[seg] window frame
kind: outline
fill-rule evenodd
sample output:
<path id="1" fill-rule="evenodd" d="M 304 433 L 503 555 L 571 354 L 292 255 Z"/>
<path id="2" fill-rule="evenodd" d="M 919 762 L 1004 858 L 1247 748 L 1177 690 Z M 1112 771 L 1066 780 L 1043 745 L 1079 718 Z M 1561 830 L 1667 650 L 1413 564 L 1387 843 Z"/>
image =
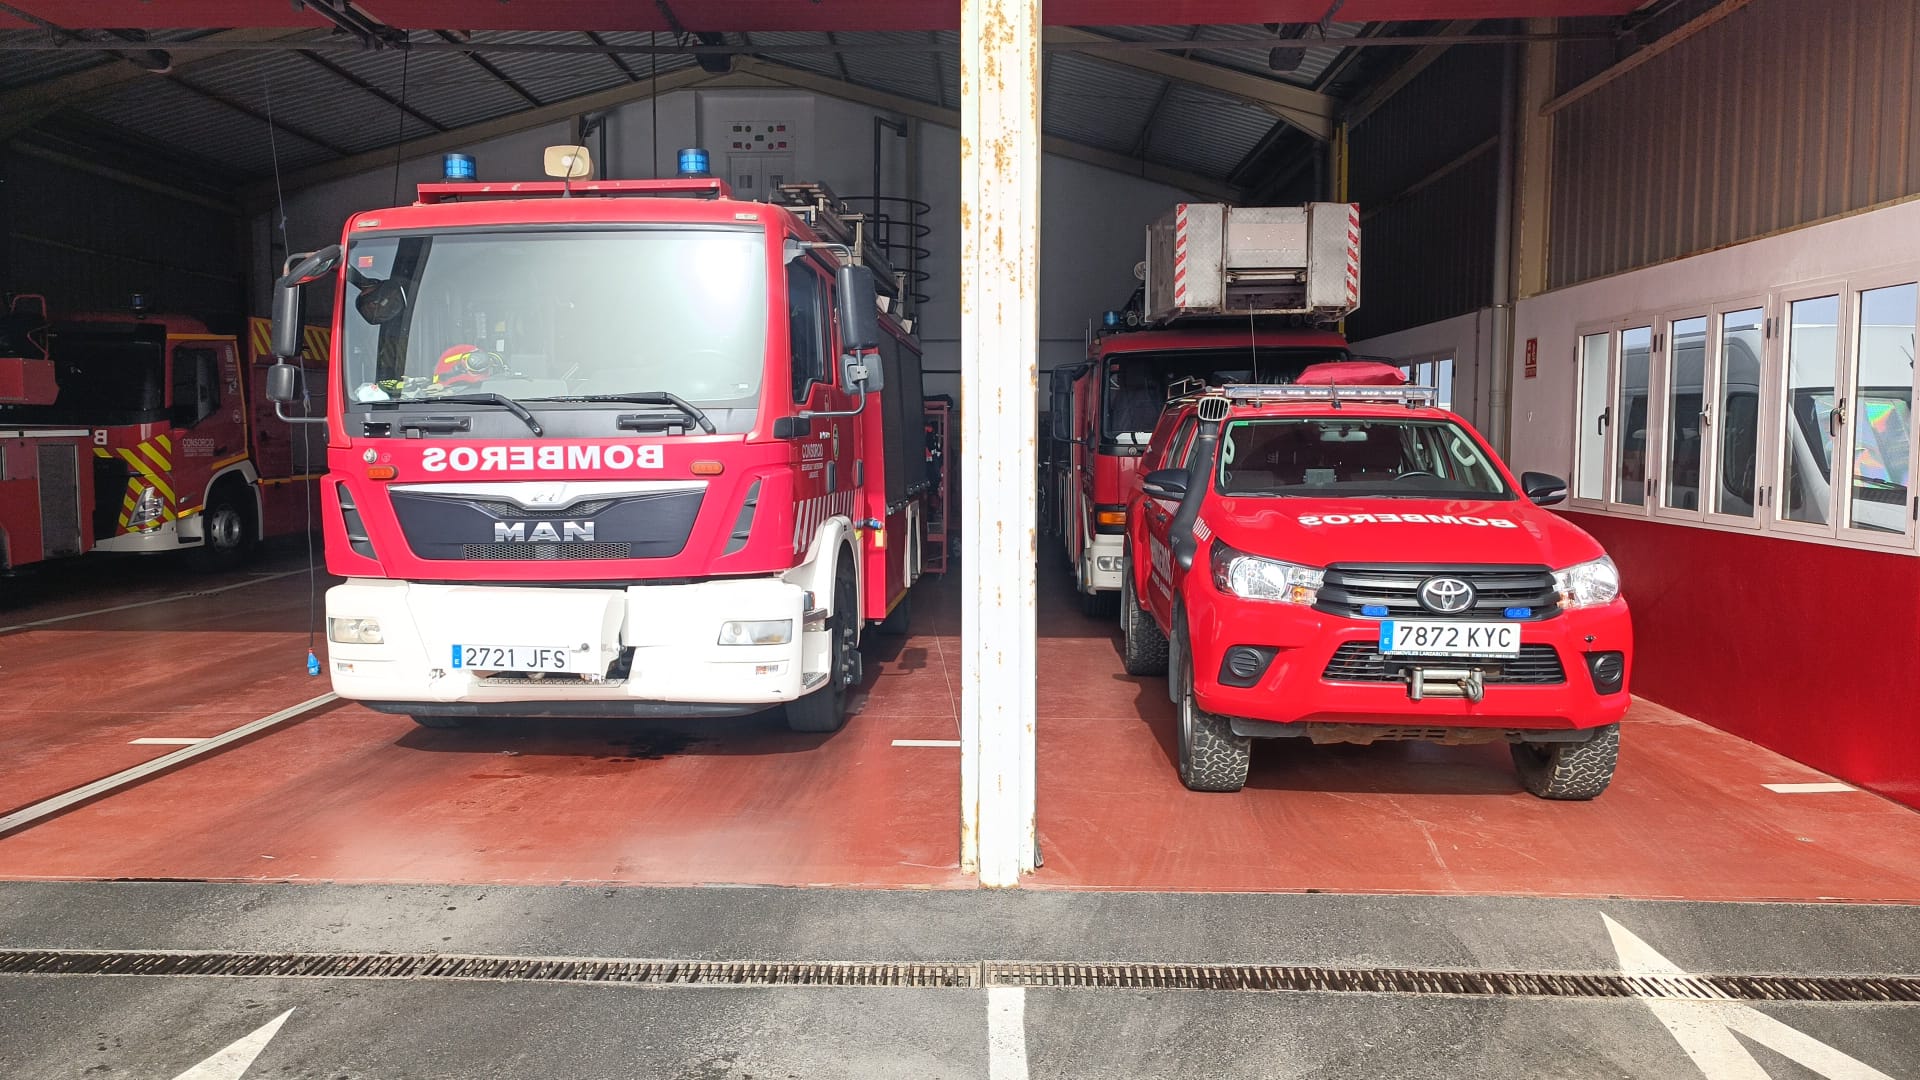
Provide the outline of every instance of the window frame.
<path id="1" fill-rule="evenodd" d="M 1614 448 L 1613 415 L 1616 403 L 1612 389 L 1618 349 L 1618 320 L 1577 324 L 1574 333 L 1572 370 L 1574 375 L 1572 443 L 1568 507 L 1596 512 L 1608 511 L 1612 488 Z M 1585 342 L 1596 335 L 1607 337 L 1606 388 L 1602 411 L 1594 418 L 1596 423 L 1606 423 L 1606 433 L 1601 443 L 1601 489 L 1598 498 L 1579 494 L 1587 418 L 1586 401 Z"/>
<path id="2" fill-rule="evenodd" d="M 1912 551 L 1920 539 L 1920 524 L 1914 519 L 1920 503 L 1913 481 L 1920 468 L 1920 441 L 1909 437 L 1905 528 L 1898 534 L 1859 528 L 1850 524 L 1853 501 L 1852 467 L 1859 398 L 1859 352 L 1862 336 L 1863 294 L 1883 288 L 1916 285 L 1915 332 L 1920 335 L 1920 266 L 1910 265 L 1893 269 L 1853 275 L 1847 279 L 1842 316 L 1847 320 L 1837 391 L 1844 386 L 1849 404 L 1842 423 L 1842 436 L 1836 437 L 1833 472 L 1835 504 L 1833 522 L 1836 538 L 1865 546 Z M 1911 432 L 1914 399 L 1920 396 L 1920 369 L 1915 369 L 1909 389 L 1909 423 Z M 1844 464 L 1848 476 L 1842 484 L 1839 475 Z"/>
<path id="3" fill-rule="evenodd" d="M 1701 483 L 1696 485 L 1696 507 L 1690 508 L 1669 506 L 1667 502 L 1671 489 L 1670 438 L 1678 418 L 1673 415 L 1672 398 L 1674 359 L 1674 328 L 1676 324 L 1695 319 L 1703 320 L 1707 328 L 1702 350 L 1712 339 L 1713 320 L 1709 305 L 1699 304 L 1664 310 L 1656 319 L 1650 356 L 1649 385 L 1649 438 L 1658 438 L 1658 457 L 1647 473 L 1652 482 L 1647 505 L 1652 516 L 1666 520 L 1699 521 L 1704 516 L 1700 504 L 1706 473 L 1706 448 L 1703 444 L 1700 465 Z M 1704 404 L 1712 387 L 1709 360 L 1702 351 L 1701 397 Z"/>
<path id="4" fill-rule="evenodd" d="M 1787 480 L 1788 446 L 1785 429 L 1791 407 L 1787 383 L 1791 375 L 1789 343 L 1792 335 L 1791 316 L 1793 304 L 1832 296 L 1837 298 L 1834 392 L 1839 397 L 1852 353 L 1841 330 L 1852 322 L 1852 307 L 1847 278 L 1829 278 L 1777 291 L 1777 320 L 1769 351 L 1772 363 L 1768 381 L 1774 401 L 1769 418 L 1773 447 L 1767 463 L 1766 531 L 1809 537 L 1838 539 L 1837 515 L 1839 500 L 1833 479 L 1838 470 L 1840 435 L 1833 436 L 1834 449 L 1829 467 L 1829 484 L 1826 520 L 1822 523 L 1804 522 L 1785 517 L 1783 510 Z"/>
<path id="5" fill-rule="evenodd" d="M 827 373 L 832 372 L 835 341 L 833 306 L 830 302 L 833 277 L 822 270 L 812 258 L 801 257 L 786 264 L 785 301 L 788 307 L 788 380 L 792 402 L 799 406 L 812 402 L 814 385 L 834 385 Z M 809 372 L 805 383 L 801 382 L 793 363 L 793 344 L 791 335 L 793 291 L 792 281 L 794 273 L 807 273 L 815 283 L 814 317 L 819 333 L 819 350 L 815 370 Z"/>
<path id="6" fill-rule="evenodd" d="M 1764 294 L 1720 301 L 1709 306 L 1709 340 L 1711 347 L 1707 356 L 1705 382 L 1710 384 L 1713 409 L 1712 435 L 1704 449 L 1700 521 L 1746 532 L 1762 532 L 1769 507 L 1762 502 L 1761 495 L 1767 467 L 1773 459 L 1777 433 L 1770 430 L 1776 396 L 1773 390 L 1771 373 L 1775 364 L 1777 313 L 1772 298 Z M 1761 341 L 1756 388 L 1755 459 L 1751 514 L 1744 516 L 1713 510 L 1714 500 L 1708 489 L 1717 492 L 1722 479 L 1722 434 L 1725 417 L 1720 409 L 1727 377 L 1723 344 L 1727 315 L 1751 310 L 1761 311 Z"/>

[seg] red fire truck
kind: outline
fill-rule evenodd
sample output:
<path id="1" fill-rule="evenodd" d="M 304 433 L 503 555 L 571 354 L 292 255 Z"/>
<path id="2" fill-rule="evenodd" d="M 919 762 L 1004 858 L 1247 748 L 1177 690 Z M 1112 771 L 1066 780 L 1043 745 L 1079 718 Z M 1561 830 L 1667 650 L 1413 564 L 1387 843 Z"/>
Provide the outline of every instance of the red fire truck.
<path id="1" fill-rule="evenodd" d="M 1091 332 L 1085 361 L 1052 370 L 1048 414 L 1054 444 L 1045 526 L 1060 539 L 1087 614 L 1111 614 L 1121 589 L 1128 491 L 1163 405 L 1188 385 L 1287 381 L 1311 364 L 1347 358 L 1346 338 L 1326 327 L 1356 310 L 1359 302 L 1359 208 L 1340 202 L 1295 207 L 1235 208 L 1217 204 L 1180 204 L 1147 229 L 1146 259 L 1135 270 L 1143 285 L 1125 310 L 1106 313 L 1101 328 Z"/>
<path id="2" fill-rule="evenodd" d="M 919 348 L 897 309 L 903 290 L 832 193 L 810 184 L 782 187 L 780 204 L 736 200 L 725 182 L 696 173 L 662 180 L 573 180 L 580 150 L 551 182 L 422 184 L 415 204 L 353 215 L 339 245 L 314 254 L 280 280 L 276 297 L 276 351 L 290 352 L 297 289 L 324 280 L 337 285 L 323 522 L 329 571 L 348 580 L 326 596 L 332 686 L 342 696 L 440 728 L 478 717 L 731 716 L 782 705 L 793 730 L 832 731 L 843 723 L 847 690 L 860 680 L 862 629 L 903 616 L 908 590 L 920 573 L 925 477 Z M 277 399 L 299 395 L 295 370 L 275 369 Z"/>
<path id="3" fill-rule="evenodd" d="M 214 334 L 195 318 L 136 312 L 49 317 L 43 297 L 15 296 L 0 326 L 0 567 L 10 569 L 90 551 L 152 553 L 196 549 L 209 567 L 231 565 L 259 538 L 307 528 L 315 477 L 323 460 L 323 433 L 292 433 L 276 422 L 263 390 L 269 358 L 266 320 L 255 320 L 245 361 L 235 336 Z M 326 331 L 309 326 L 298 340 L 310 361 L 326 354 Z"/>

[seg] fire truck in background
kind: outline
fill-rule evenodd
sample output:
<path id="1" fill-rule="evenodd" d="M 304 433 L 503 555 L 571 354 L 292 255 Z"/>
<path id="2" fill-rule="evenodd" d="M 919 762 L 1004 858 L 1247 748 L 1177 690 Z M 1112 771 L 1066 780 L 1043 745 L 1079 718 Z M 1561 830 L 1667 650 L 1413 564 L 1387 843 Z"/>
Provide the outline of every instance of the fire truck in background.
<path id="1" fill-rule="evenodd" d="M 1166 402 L 1193 383 L 1288 383 L 1308 365 L 1348 359 L 1347 339 L 1330 328 L 1359 306 L 1359 207 L 1343 203 L 1315 203 L 1294 207 L 1235 208 L 1219 204 L 1179 204 L 1147 229 L 1146 258 L 1135 270 L 1143 284 L 1125 310 L 1106 313 L 1098 330 L 1090 330 L 1086 360 L 1051 371 L 1049 413 L 1053 444 L 1044 526 L 1059 538 L 1087 614 L 1111 613 L 1120 594 L 1129 484 Z"/>
<path id="2" fill-rule="evenodd" d="M 586 149 L 550 149 L 547 182 L 422 184 L 415 204 L 354 214 L 339 245 L 310 255 L 276 286 L 275 351 L 290 354 L 300 287 L 327 280 L 338 285 L 327 413 L 329 469 L 322 495 L 328 570 L 347 580 L 326 595 L 330 674 L 337 694 L 435 728 L 477 717 L 734 716 L 781 705 L 793 730 L 834 731 L 844 722 L 847 692 L 862 676 L 861 633 L 891 617 L 897 630 L 921 566 L 926 478 L 919 348 L 898 308 L 904 291 L 831 192 L 814 185 L 784 185 L 775 204 L 740 200 L 698 162 L 676 179 L 592 181 Z M 300 398 L 296 369 L 275 368 L 275 400 Z"/>
<path id="3" fill-rule="evenodd" d="M 323 434 L 292 433 L 276 421 L 263 387 L 269 362 L 267 320 L 255 320 L 243 355 L 241 342 L 188 317 L 133 312 L 50 317 L 43 296 L 13 296 L 0 325 L 0 567 L 11 569 L 92 551 L 150 553 L 197 549 L 205 566 L 231 566 L 260 538 L 308 528 L 316 477 L 324 460 Z M 314 363 L 326 354 L 326 330 L 308 326 L 301 337 L 304 355 Z"/>

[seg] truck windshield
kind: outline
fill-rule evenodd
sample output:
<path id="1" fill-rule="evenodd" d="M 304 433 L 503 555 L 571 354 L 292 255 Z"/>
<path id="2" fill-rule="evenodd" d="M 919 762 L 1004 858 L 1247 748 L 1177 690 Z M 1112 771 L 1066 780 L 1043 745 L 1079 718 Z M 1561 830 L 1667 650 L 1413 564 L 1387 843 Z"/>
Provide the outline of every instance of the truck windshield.
<path id="1" fill-rule="evenodd" d="M 1220 441 L 1217 491 L 1226 495 L 1328 498 L 1450 498 L 1507 500 L 1513 497 L 1501 476 L 1466 429 L 1448 420 L 1305 418 L 1255 419 L 1230 423 Z"/>
<path id="2" fill-rule="evenodd" d="M 52 404 L 41 406 L 0 406 L 0 417 L 19 422 L 113 425 L 157 422 L 165 418 L 165 329 L 159 325 L 129 326 L 123 329 L 81 323 L 54 326 L 47 351 L 54 362 L 58 394 Z"/>
<path id="3" fill-rule="evenodd" d="M 754 408 L 762 380 L 767 319 L 766 246 L 760 231 L 705 228 L 637 228 L 633 229 L 470 232 L 364 238 L 349 248 L 342 356 L 350 408 L 384 402 L 429 401 L 445 395 L 498 394 L 518 400 L 668 392 L 704 409 Z"/>
<path id="4" fill-rule="evenodd" d="M 1189 349 L 1113 354 L 1104 361 L 1101 441 L 1108 446 L 1146 446 L 1160 414 L 1183 380 L 1196 379 L 1210 384 L 1290 381 L 1310 364 L 1348 359 L 1344 350 L 1322 348 L 1236 347 L 1220 349 Z"/>

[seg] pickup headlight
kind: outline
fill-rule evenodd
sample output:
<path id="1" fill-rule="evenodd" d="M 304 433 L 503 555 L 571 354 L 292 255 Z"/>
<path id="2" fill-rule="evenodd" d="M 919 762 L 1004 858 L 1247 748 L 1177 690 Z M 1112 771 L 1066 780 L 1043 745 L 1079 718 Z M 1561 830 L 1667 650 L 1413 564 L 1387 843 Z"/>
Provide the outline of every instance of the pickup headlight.
<path id="1" fill-rule="evenodd" d="M 729 621 L 722 624 L 717 642 L 721 646 L 736 645 L 773 645 L 786 644 L 792 640 L 792 620 L 769 620 L 765 621 Z"/>
<path id="2" fill-rule="evenodd" d="M 1572 566 L 1554 573 L 1553 579 L 1562 610 L 1606 605 L 1620 595 L 1620 578 L 1616 567 L 1608 557 L 1603 556 L 1598 559 Z"/>
<path id="3" fill-rule="evenodd" d="M 1245 554 L 1215 540 L 1211 548 L 1211 560 L 1214 583 L 1218 589 L 1243 598 L 1312 605 L 1324 580 L 1324 570 Z"/>
<path id="4" fill-rule="evenodd" d="M 373 618 L 328 618 L 328 637 L 331 642 L 346 644 L 382 644 L 384 640 L 379 621 Z"/>

